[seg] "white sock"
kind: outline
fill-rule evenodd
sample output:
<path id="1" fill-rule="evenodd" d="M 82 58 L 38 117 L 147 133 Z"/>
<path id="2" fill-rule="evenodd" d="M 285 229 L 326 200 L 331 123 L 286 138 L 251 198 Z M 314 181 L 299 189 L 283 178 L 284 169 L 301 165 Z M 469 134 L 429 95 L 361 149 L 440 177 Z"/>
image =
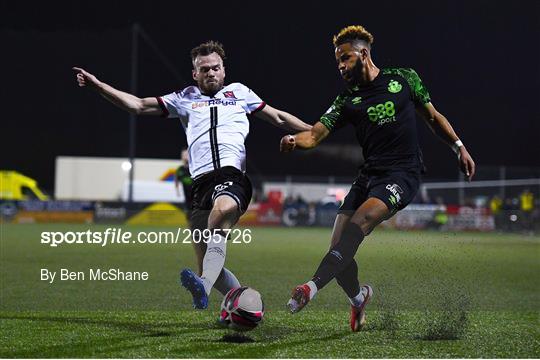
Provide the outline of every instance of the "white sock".
<path id="1" fill-rule="evenodd" d="M 310 292 L 310 300 L 313 299 L 318 290 L 316 284 L 312 281 L 310 281 L 306 283 L 309 287 L 311 291 Z"/>
<path id="2" fill-rule="evenodd" d="M 214 234 L 208 243 L 206 252 L 203 261 L 203 270 L 201 278 L 205 288 L 206 293 L 209 295 L 214 284 L 222 271 L 224 265 L 226 254 L 226 238 L 219 234 Z"/>
<path id="3" fill-rule="evenodd" d="M 359 294 L 352 298 L 349 298 L 351 305 L 359 307 L 363 302 L 364 300 L 364 294 L 362 291 L 363 288 L 361 288 Z"/>
<path id="4" fill-rule="evenodd" d="M 228 291 L 234 288 L 237 288 L 241 286 L 240 282 L 232 272 L 226 268 L 223 268 L 219 276 L 214 284 L 214 288 L 218 290 L 221 294 L 226 295 Z"/>

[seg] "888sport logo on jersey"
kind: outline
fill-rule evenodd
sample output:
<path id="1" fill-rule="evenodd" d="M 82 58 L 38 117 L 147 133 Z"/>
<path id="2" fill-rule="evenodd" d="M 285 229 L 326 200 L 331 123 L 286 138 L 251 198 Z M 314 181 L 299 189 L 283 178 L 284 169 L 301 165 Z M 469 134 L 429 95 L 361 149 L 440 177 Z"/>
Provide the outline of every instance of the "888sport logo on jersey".
<path id="1" fill-rule="evenodd" d="M 368 107 L 367 112 L 368 117 L 371 122 L 375 122 L 379 125 L 383 125 L 387 123 L 396 122 L 396 116 L 395 118 L 396 111 L 395 106 L 393 101 L 387 101 L 383 103 Z"/>

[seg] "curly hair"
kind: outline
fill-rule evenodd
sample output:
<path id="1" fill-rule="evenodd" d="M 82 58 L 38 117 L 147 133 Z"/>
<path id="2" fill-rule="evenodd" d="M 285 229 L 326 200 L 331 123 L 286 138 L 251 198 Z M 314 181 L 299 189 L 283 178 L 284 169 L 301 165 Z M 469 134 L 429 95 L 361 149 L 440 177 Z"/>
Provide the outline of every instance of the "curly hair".
<path id="1" fill-rule="evenodd" d="M 225 52 L 222 44 L 216 41 L 210 40 L 206 42 L 199 45 L 191 50 L 191 57 L 193 62 L 199 56 L 206 56 L 214 53 L 218 54 L 224 61 L 226 58 Z"/>
<path id="2" fill-rule="evenodd" d="M 363 26 L 359 25 L 351 25 L 353 26 L 348 26 L 340 30 L 338 34 L 333 36 L 333 43 L 335 47 L 343 44 L 348 42 L 363 41 L 371 48 L 374 38 L 371 33 L 368 32 Z"/>

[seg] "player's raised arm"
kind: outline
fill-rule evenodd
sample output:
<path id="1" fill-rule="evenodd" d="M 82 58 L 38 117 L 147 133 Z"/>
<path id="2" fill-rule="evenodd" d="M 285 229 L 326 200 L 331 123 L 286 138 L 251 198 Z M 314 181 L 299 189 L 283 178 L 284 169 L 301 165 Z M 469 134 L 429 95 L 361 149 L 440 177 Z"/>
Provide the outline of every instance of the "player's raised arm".
<path id="1" fill-rule="evenodd" d="M 297 147 L 301 149 L 310 149 L 316 147 L 323 139 L 327 137 L 330 132 L 328 128 L 320 122 L 316 122 L 313 126 L 309 131 L 305 131 L 298 133 L 295 135 L 287 135 L 282 138 L 280 144 L 280 151 L 285 152 L 289 152 L 293 150 Z"/>
<path id="2" fill-rule="evenodd" d="M 451 147 L 458 156 L 459 163 L 461 170 L 467 177 L 470 182 L 475 174 L 475 164 L 472 158 L 450 124 L 446 117 L 439 113 L 431 103 L 427 103 L 422 106 L 417 106 L 417 111 L 424 119 L 432 131 Z"/>
<path id="3" fill-rule="evenodd" d="M 274 108 L 266 104 L 266 106 L 260 111 L 254 115 L 278 127 L 291 131 L 307 131 L 311 130 L 312 126 L 303 122 L 303 121 L 296 117 L 288 113 Z"/>
<path id="4" fill-rule="evenodd" d="M 133 114 L 142 115 L 162 115 L 163 113 L 162 109 L 159 104 L 157 99 L 153 97 L 145 98 L 140 98 L 128 93 L 118 90 L 107 84 L 98 80 L 94 75 L 77 66 L 72 68 L 77 74 L 76 76 L 79 87 L 88 87 L 96 91 L 106 99 L 118 107 Z"/>

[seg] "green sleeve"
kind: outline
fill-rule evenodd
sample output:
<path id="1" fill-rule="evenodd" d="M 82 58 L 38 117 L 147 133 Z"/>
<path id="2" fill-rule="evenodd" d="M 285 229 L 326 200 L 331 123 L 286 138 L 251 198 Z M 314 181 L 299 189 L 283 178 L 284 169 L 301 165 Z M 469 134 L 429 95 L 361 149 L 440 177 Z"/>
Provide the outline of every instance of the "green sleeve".
<path id="1" fill-rule="evenodd" d="M 344 106 L 346 98 L 342 95 L 339 95 L 334 101 L 331 106 L 325 114 L 320 117 L 320 122 L 328 128 L 328 130 L 333 131 L 338 129 L 345 125 L 345 122 L 343 114 Z"/>
<path id="2" fill-rule="evenodd" d="M 184 167 L 180 166 L 176 169 L 175 176 L 179 182 L 183 175 L 183 168 Z"/>
<path id="3" fill-rule="evenodd" d="M 177 180 L 185 185 L 191 185 L 193 181 L 189 172 L 187 168 L 183 165 L 181 165 L 181 166 L 177 168 L 176 175 Z"/>
<path id="4" fill-rule="evenodd" d="M 413 95 L 413 100 L 417 103 L 423 105 L 427 103 L 431 102 L 430 96 L 428 91 L 416 71 L 412 69 L 408 69 L 410 72 L 410 78 L 406 80 L 408 81 L 412 91 Z"/>
<path id="5" fill-rule="evenodd" d="M 417 73 L 414 69 L 410 68 L 393 68 L 391 69 L 385 69 L 384 72 L 399 75 L 405 78 L 411 90 L 412 96 L 412 100 L 417 104 L 423 105 L 427 103 L 431 102 L 430 96 L 428 91 Z"/>

